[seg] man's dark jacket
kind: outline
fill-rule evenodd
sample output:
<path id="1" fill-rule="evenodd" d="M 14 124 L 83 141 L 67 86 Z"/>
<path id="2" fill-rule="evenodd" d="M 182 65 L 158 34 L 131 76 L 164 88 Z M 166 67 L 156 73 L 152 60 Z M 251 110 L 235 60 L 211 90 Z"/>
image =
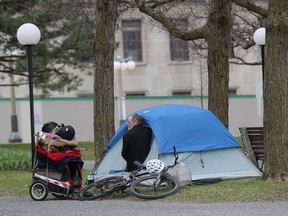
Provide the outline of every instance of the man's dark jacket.
<path id="1" fill-rule="evenodd" d="M 131 171 L 136 169 L 137 168 L 134 164 L 134 161 L 139 161 L 137 162 L 143 163 L 148 155 L 150 150 L 150 146 L 152 137 L 152 131 L 150 128 L 146 127 L 142 124 L 135 126 L 124 134 L 123 138 L 122 157 L 126 160 L 127 164 L 127 171 Z"/>

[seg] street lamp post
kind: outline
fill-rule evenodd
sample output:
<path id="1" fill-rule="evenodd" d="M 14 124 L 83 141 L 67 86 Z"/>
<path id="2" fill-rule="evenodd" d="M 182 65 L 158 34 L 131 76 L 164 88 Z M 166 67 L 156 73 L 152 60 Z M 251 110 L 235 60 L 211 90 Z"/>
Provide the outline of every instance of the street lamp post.
<path id="1" fill-rule="evenodd" d="M 32 169 L 33 167 L 34 152 L 35 146 L 35 140 L 34 136 L 35 134 L 34 117 L 33 88 L 33 81 L 32 60 L 32 46 L 38 44 L 40 40 L 41 36 L 41 34 L 39 28 L 35 25 L 31 23 L 25 23 L 18 28 L 17 33 L 17 38 L 20 44 L 23 45 L 27 47 L 28 64 L 29 80 L 29 91 L 30 111 L 30 116 L 31 136 L 31 141 L 32 161 Z"/>
<path id="2" fill-rule="evenodd" d="M 265 53 L 266 35 L 266 29 L 262 27 L 256 30 L 253 36 L 253 38 L 256 44 L 260 46 L 261 50 L 262 68 L 262 91 L 257 88 L 256 89 L 257 106 L 259 121 L 260 124 L 261 120 L 263 125 L 262 109 L 261 111 L 262 104 L 260 98 L 264 99 L 263 98 L 264 90 L 264 85 L 265 67 Z M 257 91 L 258 90 L 260 91 Z"/>
<path id="3" fill-rule="evenodd" d="M 122 75 L 123 71 L 128 70 L 126 69 L 131 70 L 135 69 L 136 65 L 136 64 L 132 59 L 131 57 L 124 59 L 118 56 L 115 60 L 114 63 L 114 70 L 118 72 L 118 85 L 119 89 L 118 93 L 119 111 L 120 116 L 119 118 L 120 122 L 120 126 L 126 118 L 126 99 L 124 94 L 123 93 L 123 84 Z"/>
<path id="4" fill-rule="evenodd" d="M 262 66 L 262 84 L 264 87 L 264 82 L 263 84 L 264 79 L 264 75 L 265 61 L 265 52 L 266 36 L 266 28 L 262 28 L 264 27 L 257 29 L 254 34 L 253 37 L 254 40 L 256 44 L 260 46 L 261 50 Z"/>

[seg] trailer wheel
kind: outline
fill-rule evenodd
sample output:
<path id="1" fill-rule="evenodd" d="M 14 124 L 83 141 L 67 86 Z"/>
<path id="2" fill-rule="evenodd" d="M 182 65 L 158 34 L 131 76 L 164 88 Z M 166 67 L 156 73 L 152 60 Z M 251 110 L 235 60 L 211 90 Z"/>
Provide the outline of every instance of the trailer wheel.
<path id="1" fill-rule="evenodd" d="M 35 180 L 30 187 L 29 192 L 29 193 L 31 197 L 34 201 L 42 201 L 46 199 L 48 195 L 48 188 L 45 182 L 40 180 Z"/>

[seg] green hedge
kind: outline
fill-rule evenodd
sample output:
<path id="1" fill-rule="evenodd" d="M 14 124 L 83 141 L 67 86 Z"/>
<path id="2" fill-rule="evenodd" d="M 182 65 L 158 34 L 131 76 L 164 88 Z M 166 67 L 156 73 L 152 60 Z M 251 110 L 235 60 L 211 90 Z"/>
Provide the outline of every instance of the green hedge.
<path id="1" fill-rule="evenodd" d="M 31 154 L 30 152 L 20 151 L 15 151 L 15 149 L 0 148 L 0 170 L 26 170 L 31 169 Z"/>

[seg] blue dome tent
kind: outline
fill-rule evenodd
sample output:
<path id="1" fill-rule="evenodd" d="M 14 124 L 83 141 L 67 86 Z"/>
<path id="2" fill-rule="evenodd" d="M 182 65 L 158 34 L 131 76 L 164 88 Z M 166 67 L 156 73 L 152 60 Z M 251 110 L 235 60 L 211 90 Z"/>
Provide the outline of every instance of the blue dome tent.
<path id="1" fill-rule="evenodd" d="M 231 134 L 217 118 L 213 113 L 207 110 L 193 106 L 176 104 L 165 104 L 162 105 L 150 107 L 134 112 L 141 115 L 144 119 L 147 126 L 151 128 L 153 132 L 154 138 L 151 143 L 152 143 L 150 152 L 144 164 L 149 160 L 157 158 L 162 160 L 166 164 L 171 166 L 174 162 L 173 147 L 175 146 L 179 156 L 179 162 L 183 162 L 191 171 L 193 180 L 208 178 L 217 178 L 226 179 L 255 176 L 261 176 L 261 172 L 258 169 L 243 153 L 239 144 Z M 105 149 L 106 154 L 99 166 L 96 172 L 100 175 L 124 170 L 126 164 L 124 160 L 121 156 L 122 142 L 122 136 L 127 131 L 126 120 L 112 138 Z"/>

